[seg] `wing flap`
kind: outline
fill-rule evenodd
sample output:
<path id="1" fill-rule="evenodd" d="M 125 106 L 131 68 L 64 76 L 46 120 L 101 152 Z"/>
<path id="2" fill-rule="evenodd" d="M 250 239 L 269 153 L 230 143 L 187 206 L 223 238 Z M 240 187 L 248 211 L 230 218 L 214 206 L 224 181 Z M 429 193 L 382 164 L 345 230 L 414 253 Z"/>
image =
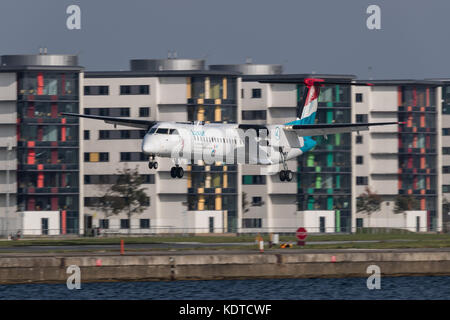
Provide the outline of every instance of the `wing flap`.
<path id="1" fill-rule="evenodd" d="M 382 122 L 378 123 L 367 123 L 335 124 L 321 124 L 289 125 L 284 127 L 284 130 L 289 131 L 295 131 L 298 136 L 315 136 L 331 134 L 340 133 L 359 131 L 368 131 L 370 126 L 391 125 L 395 125 L 402 124 L 402 122 Z"/>
<path id="2" fill-rule="evenodd" d="M 97 120 L 102 120 L 106 123 L 110 124 L 127 126 L 130 127 L 134 127 L 143 129 L 147 129 L 157 123 L 157 121 L 153 121 L 133 119 L 120 118 L 105 116 L 86 115 L 71 113 L 64 113 L 64 112 L 60 115 L 85 118 Z"/>

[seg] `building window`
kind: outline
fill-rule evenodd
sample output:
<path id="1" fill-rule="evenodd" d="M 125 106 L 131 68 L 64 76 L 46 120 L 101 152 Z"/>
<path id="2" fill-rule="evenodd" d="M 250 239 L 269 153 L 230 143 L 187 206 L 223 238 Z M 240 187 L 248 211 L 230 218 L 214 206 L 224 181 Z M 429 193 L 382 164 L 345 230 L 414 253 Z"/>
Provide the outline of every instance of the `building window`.
<path id="1" fill-rule="evenodd" d="M 111 107 L 113 108 L 85 108 L 84 110 L 84 114 L 89 115 L 90 115 L 110 116 L 115 117 L 129 117 L 130 115 L 130 108 L 128 107 L 121 108 L 115 107 Z"/>
<path id="2" fill-rule="evenodd" d="M 88 130 L 84 130 L 84 140 L 89 140 L 90 138 L 90 131 Z"/>
<path id="3" fill-rule="evenodd" d="M 356 164 L 363 164 L 363 156 L 356 156 Z"/>
<path id="4" fill-rule="evenodd" d="M 446 136 L 450 136 L 450 128 L 445 128 L 441 129 L 443 130 L 443 135 Z"/>
<path id="5" fill-rule="evenodd" d="M 252 197 L 252 206 L 262 206 L 263 204 L 262 197 Z"/>
<path id="6" fill-rule="evenodd" d="M 120 228 L 123 229 L 129 229 L 130 227 L 130 223 L 129 219 L 120 219 Z"/>
<path id="7" fill-rule="evenodd" d="M 138 161 L 136 162 L 143 161 L 148 161 L 148 158 L 144 153 L 140 152 L 121 152 L 120 155 L 120 161 Z"/>
<path id="8" fill-rule="evenodd" d="M 444 185 L 442 186 L 443 188 L 443 193 L 450 193 L 450 185 Z"/>
<path id="9" fill-rule="evenodd" d="M 262 94 L 262 90 L 260 89 L 252 89 L 252 98 L 261 98 Z"/>
<path id="10" fill-rule="evenodd" d="M 109 95 L 109 86 L 84 86 L 84 95 Z"/>
<path id="11" fill-rule="evenodd" d="M 119 108 L 120 112 L 120 116 L 123 117 L 129 117 L 130 115 L 130 108 Z"/>
<path id="12" fill-rule="evenodd" d="M 150 93 L 150 86 L 148 85 L 121 85 L 120 88 L 120 95 L 149 95 Z"/>
<path id="13" fill-rule="evenodd" d="M 258 218 L 254 218 L 250 219 L 242 219 L 242 227 L 245 228 L 261 228 L 262 226 L 262 219 Z"/>
<path id="14" fill-rule="evenodd" d="M 443 104 L 443 108 L 442 113 L 445 114 L 450 114 L 450 104 Z"/>
<path id="15" fill-rule="evenodd" d="M 258 185 L 262 185 L 266 184 L 266 176 L 264 175 L 243 175 L 242 178 L 242 183 L 246 185 L 251 185 L 253 184 Z"/>
<path id="16" fill-rule="evenodd" d="M 108 139 L 142 139 L 145 135 L 146 131 L 144 130 L 100 130 L 99 133 L 99 139 L 105 140 Z"/>
<path id="17" fill-rule="evenodd" d="M 356 95 L 355 99 L 357 103 L 362 103 L 363 101 L 363 94 L 361 93 L 356 93 Z"/>
<path id="18" fill-rule="evenodd" d="M 104 229 L 109 229 L 109 219 L 99 219 L 99 228 Z"/>
<path id="19" fill-rule="evenodd" d="M 242 120 L 266 120 L 266 110 L 244 110 L 246 111 L 242 111 Z"/>
<path id="20" fill-rule="evenodd" d="M 97 153 L 99 152 L 93 152 L 89 153 L 84 153 L 84 161 L 87 162 L 108 162 L 109 160 L 109 153 L 105 152 Z"/>
<path id="21" fill-rule="evenodd" d="M 150 219 L 140 219 L 140 228 L 143 229 L 149 229 L 150 227 Z"/>
<path id="22" fill-rule="evenodd" d="M 241 99 L 244 99 L 244 89 L 241 89 Z"/>
<path id="23" fill-rule="evenodd" d="M 150 108 L 148 107 L 140 107 L 139 110 L 139 117 L 149 117 L 150 115 Z"/>
<path id="24" fill-rule="evenodd" d="M 357 176 L 356 179 L 356 184 L 359 185 L 368 185 L 368 177 L 364 176 Z"/>
<path id="25" fill-rule="evenodd" d="M 450 155 L 450 147 L 443 147 L 442 150 L 444 155 Z"/>
<path id="26" fill-rule="evenodd" d="M 99 133 L 99 139 L 109 139 L 109 134 L 110 130 L 100 130 Z"/>
<path id="27" fill-rule="evenodd" d="M 367 123 L 368 121 L 368 115 L 366 114 L 356 114 L 356 122 L 359 123 Z"/>
<path id="28" fill-rule="evenodd" d="M 450 173 L 450 166 L 443 166 L 443 173 Z"/>
<path id="29" fill-rule="evenodd" d="M 363 142 L 363 136 L 361 135 L 356 135 L 356 144 L 362 144 Z"/>
<path id="30" fill-rule="evenodd" d="M 149 174 L 147 175 L 143 175 L 144 179 L 144 184 L 155 184 L 155 175 L 153 174 Z"/>

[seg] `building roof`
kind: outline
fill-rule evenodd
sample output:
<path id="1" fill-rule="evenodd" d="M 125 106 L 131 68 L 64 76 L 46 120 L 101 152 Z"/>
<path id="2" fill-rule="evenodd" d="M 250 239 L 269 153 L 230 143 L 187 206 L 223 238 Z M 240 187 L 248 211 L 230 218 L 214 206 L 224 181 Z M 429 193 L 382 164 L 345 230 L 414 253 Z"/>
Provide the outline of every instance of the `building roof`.
<path id="1" fill-rule="evenodd" d="M 355 75 L 333 74 L 277 74 L 273 75 L 242 75 L 242 81 L 256 81 L 266 83 L 301 83 L 307 78 L 316 78 L 331 79 L 335 82 L 349 83 L 357 77 Z"/>
<path id="2" fill-rule="evenodd" d="M 433 80 L 423 79 L 425 80 L 409 79 L 389 79 L 387 80 L 354 80 L 355 84 L 361 83 L 362 84 L 370 83 L 376 86 L 390 86 L 395 85 L 393 86 L 404 85 L 423 85 L 436 86 L 441 85 L 441 82 Z"/>
<path id="3" fill-rule="evenodd" d="M 175 77 L 198 76 L 227 76 L 236 77 L 240 76 L 240 73 L 234 72 L 221 71 L 203 70 L 177 70 L 175 71 L 89 71 L 84 74 L 85 78 L 119 78 L 142 77 Z"/>

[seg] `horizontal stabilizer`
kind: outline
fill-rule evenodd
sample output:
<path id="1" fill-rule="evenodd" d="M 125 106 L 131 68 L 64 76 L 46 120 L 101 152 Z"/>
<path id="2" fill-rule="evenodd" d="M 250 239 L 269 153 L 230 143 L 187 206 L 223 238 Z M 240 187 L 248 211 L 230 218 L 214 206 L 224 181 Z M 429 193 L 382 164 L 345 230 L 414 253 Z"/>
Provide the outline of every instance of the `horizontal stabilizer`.
<path id="1" fill-rule="evenodd" d="M 317 136 L 330 134 L 350 132 L 359 131 L 368 131 L 370 126 L 390 125 L 394 125 L 403 124 L 403 122 L 380 122 L 378 123 L 353 123 L 347 124 L 343 123 L 333 124 L 311 124 L 289 125 L 285 126 L 283 130 L 290 131 L 295 131 L 298 136 Z"/>

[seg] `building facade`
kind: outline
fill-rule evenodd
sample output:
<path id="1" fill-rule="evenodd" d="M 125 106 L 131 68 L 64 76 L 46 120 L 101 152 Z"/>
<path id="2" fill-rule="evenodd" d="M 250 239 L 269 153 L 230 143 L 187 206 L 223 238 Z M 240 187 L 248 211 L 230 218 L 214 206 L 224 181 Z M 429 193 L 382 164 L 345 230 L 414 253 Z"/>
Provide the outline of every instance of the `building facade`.
<path id="1" fill-rule="evenodd" d="M 83 72 L 75 56 L 41 54 L 28 56 L 3 56 L 0 71 L 0 233 L 4 235 L 21 228 L 21 216 L 28 216 L 32 212 L 59 212 L 59 230 L 51 234 L 90 233 L 97 227 L 108 233 L 199 233 L 292 232 L 307 223 L 308 232 L 352 232 L 366 227 L 401 228 L 419 231 L 442 231 L 450 222 L 450 217 L 443 207 L 443 202 L 450 197 L 450 80 L 376 80 L 373 86 L 361 85 L 354 75 L 283 74 L 281 65 L 206 65 L 203 59 L 152 59 L 130 60 L 130 71 Z M 182 179 L 173 180 L 170 175 L 171 160 L 160 158 L 158 170 L 148 168 L 148 160 L 141 151 L 141 139 L 146 131 L 121 126 L 115 127 L 100 121 L 59 116 L 61 112 L 69 112 L 160 121 L 201 121 L 209 123 L 283 124 L 296 119 L 296 108 L 303 106 L 304 78 L 326 78 L 334 83 L 321 88 L 316 123 L 334 123 L 400 121 L 405 125 L 375 127 L 357 134 L 346 133 L 314 138 L 318 145 L 312 150 L 287 164 L 296 174 L 291 182 L 280 182 L 278 175 L 267 175 L 261 165 L 183 164 L 186 173 Z M 116 180 L 118 171 L 126 167 L 135 168 L 143 175 L 148 200 L 143 212 L 128 219 L 125 214 L 112 216 L 98 207 L 99 199 Z M 357 200 L 368 186 L 382 198 L 381 211 L 369 215 L 358 211 Z M 417 207 L 403 213 L 394 213 L 396 198 L 409 195 L 417 199 Z M 36 229 L 49 231 L 42 217 Z"/>
<path id="2" fill-rule="evenodd" d="M 18 218 L 17 212 L 34 211 L 59 211 L 61 216 L 59 229 L 64 233 L 79 233 L 79 223 L 82 212 L 79 178 L 80 174 L 80 160 L 79 119 L 60 118 L 60 112 L 79 112 L 81 100 L 79 88 L 82 84 L 82 69 L 78 64 L 77 56 L 69 55 L 54 55 L 41 54 L 37 55 L 10 55 L 2 56 L 0 70 L 2 78 L 2 112 L 5 122 L 0 125 L 4 134 L 3 139 L 12 149 L 5 155 L 9 183 L 4 184 L 8 187 L 6 196 L 10 205 L 7 214 L 12 221 Z M 20 228 L 21 220 L 14 225 L 8 224 L 6 232 Z M 8 158 L 12 154 L 14 158 Z M 38 227 L 47 228 L 43 225 Z"/>

